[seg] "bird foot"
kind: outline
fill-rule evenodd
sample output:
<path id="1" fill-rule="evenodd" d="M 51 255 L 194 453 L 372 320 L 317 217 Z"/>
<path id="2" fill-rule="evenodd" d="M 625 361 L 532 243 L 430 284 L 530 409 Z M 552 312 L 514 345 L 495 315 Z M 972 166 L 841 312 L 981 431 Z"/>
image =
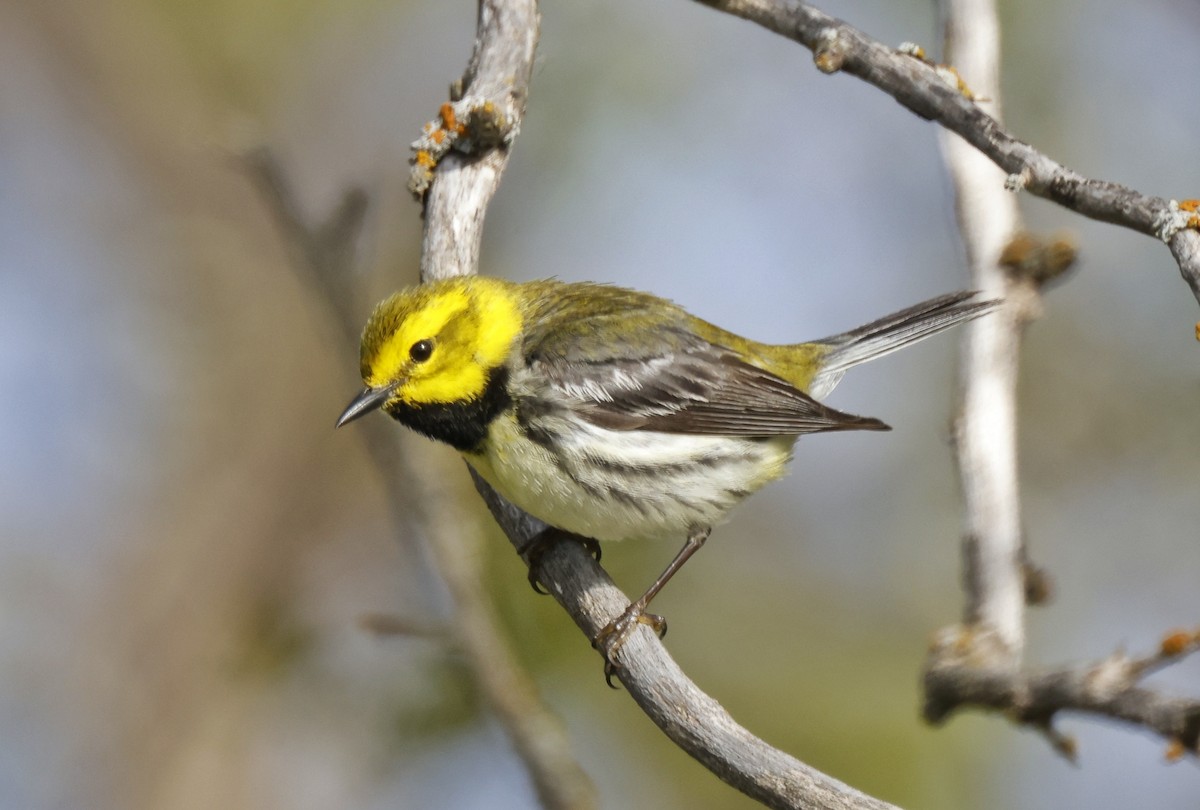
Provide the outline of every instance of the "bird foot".
<path id="1" fill-rule="evenodd" d="M 612 679 L 621 669 L 614 659 L 616 655 L 638 625 L 645 625 L 651 628 L 661 640 L 667 633 L 667 623 L 665 618 L 659 615 L 645 612 L 644 606 L 634 602 L 620 616 L 602 629 L 592 641 L 592 647 L 600 651 L 605 661 L 604 673 L 606 682 L 610 688 L 616 689 Z"/>
<path id="2" fill-rule="evenodd" d="M 534 591 L 545 596 L 550 593 L 541 586 L 541 569 L 542 559 L 551 547 L 562 541 L 574 541 L 580 543 L 596 562 L 600 562 L 601 550 L 598 541 L 552 527 L 548 527 L 529 540 L 517 551 L 526 561 L 529 567 L 528 580 Z"/>

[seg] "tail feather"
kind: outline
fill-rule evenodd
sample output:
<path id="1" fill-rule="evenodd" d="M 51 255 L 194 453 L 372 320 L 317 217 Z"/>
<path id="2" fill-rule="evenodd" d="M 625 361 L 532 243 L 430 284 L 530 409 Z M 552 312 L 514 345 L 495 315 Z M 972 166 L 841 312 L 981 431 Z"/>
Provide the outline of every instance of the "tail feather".
<path id="1" fill-rule="evenodd" d="M 822 339 L 814 343 L 828 347 L 828 353 L 822 358 L 823 364 L 810 386 L 810 393 L 817 399 L 829 393 L 849 368 L 885 355 L 959 324 L 987 313 L 1000 303 L 996 300 L 978 300 L 979 291 L 963 291 L 934 298 L 847 332 Z"/>

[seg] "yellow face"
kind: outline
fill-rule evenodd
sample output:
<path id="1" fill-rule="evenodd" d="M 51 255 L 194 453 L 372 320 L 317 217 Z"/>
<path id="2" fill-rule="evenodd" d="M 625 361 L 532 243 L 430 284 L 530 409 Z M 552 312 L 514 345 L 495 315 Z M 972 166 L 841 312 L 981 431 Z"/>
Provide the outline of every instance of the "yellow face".
<path id="1" fill-rule="evenodd" d="M 432 283 L 398 293 L 379 304 L 364 330 L 361 349 L 361 370 L 364 382 L 371 388 L 395 387 L 384 407 L 397 402 L 415 405 L 471 400 L 483 394 L 489 371 L 504 364 L 522 325 L 512 283 L 484 277 L 461 277 Z"/>

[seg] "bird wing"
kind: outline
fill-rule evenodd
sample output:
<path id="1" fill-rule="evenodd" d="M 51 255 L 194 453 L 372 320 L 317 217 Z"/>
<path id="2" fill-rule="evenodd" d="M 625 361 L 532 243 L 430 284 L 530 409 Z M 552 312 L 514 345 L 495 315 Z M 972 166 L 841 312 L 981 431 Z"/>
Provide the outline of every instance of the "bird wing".
<path id="1" fill-rule="evenodd" d="M 576 306 L 557 295 L 553 311 L 539 312 L 538 328 L 528 331 L 522 348 L 530 379 L 540 380 L 540 397 L 563 406 L 599 426 L 617 430 L 643 430 L 685 434 L 747 436 L 794 435 L 824 431 L 854 429 L 888 429 L 881 421 L 840 412 L 824 405 L 775 374 L 749 362 L 732 349 L 704 339 L 688 326 L 691 316 L 679 308 L 645 294 L 597 285 L 601 301 L 592 295 Z"/>

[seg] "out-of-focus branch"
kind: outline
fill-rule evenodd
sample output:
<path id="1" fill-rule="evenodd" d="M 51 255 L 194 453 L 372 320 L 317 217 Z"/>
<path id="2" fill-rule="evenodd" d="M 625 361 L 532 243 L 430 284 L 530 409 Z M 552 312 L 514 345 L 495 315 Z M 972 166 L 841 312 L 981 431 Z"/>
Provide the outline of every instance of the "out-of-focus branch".
<path id="1" fill-rule="evenodd" d="M 957 708 L 968 705 L 1004 712 L 1009 717 L 1044 733 L 1058 752 L 1074 760 L 1077 743 L 1052 725 L 1060 712 L 1078 712 L 1119 720 L 1157 733 L 1167 741 L 1168 760 L 1200 752 L 1200 699 L 1171 696 L 1140 686 L 1140 680 L 1200 649 L 1200 632 L 1177 632 L 1164 637 L 1157 652 L 1142 658 L 1131 658 L 1120 651 L 1101 661 L 1027 673 L 1013 669 L 1000 652 L 987 653 L 988 637 L 970 636 L 971 628 L 953 627 L 942 630 L 932 646 L 925 676 L 925 717 L 933 723 L 941 722 Z"/>
<path id="2" fill-rule="evenodd" d="M 558 718 L 541 702 L 535 683 L 515 659 L 488 600 L 478 565 L 479 526 L 463 516 L 461 507 L 450 499 L 436 481 L 396 449 L 397 432 L 382 420 L 365 420 L 359 429 L 384 481 L 391 510 L 399 525 L 411 525 L 426 538 L 438 572 L 450 591 L 455 607 L 450 640 L 466 657 L 480 692 L 508 735 L 530 775 L 542 805 L 553 810 L 586 810 L 597 806 L 594 785 L 572 756 L 570 744 Z M 309 226 L 301 216 L 295 196 L 272 153 L 261 147 L 244 155 L 244 163 L 277 219 L 293 253 L 298 273 L 323 296 L 345 337 L 345 355 L 356 356 L 360 316 L 353 305 L 358 299 L 352 260 L 366 197 L 356 190 L 347 194 L 338 210 L 321 226 Z"/>
<path id="3" fill-rule="evenodd" d="M 875 41 L 848 24 L 796 0 L 696 0 L 705 5 L 746 19 L 810 48 L 818 68 L 827 73 L 847 72 L 881 89 L 917 115 L 935 121 L 964 139 L 1004 171 L 1010 188 L 1027 190 L 1090 218 L 1126 227 L 1165 240 L 1194 296 L 1200 300 L 1200 221 L 1189 205 L 1144 194 L 1115 183 L 1083 177 L 1009 134 L 973 100 L 986 94 L 966 91 L 951 75 L 922 59 Z"/>
<path id="4" fill-rule="evenodd" d="M 1016 198 L 1004 190 L 1003 173 L 979 152 L 957 136 L 942 129 L 940 143 L 956 192 L 956 211 L 974 287 L 1006 303 L 989 317 L 968 325 L 962 371 L 962 402 L 955 435 L 966 513 L 964 552 L 967 625 L 995 634 L 997 643 L 986 648 L 1004 652 L 1003 666 L 1019 667 L 1024 643 L 1024 587 L 1021 560 L 1022 533 L 1018 490 L 1016 392 L 1021 332 L 1025 320 L 1039 310 L 1040 286 L 1032 277 L 1010 273 L 1000 259 L 1020 228 Z M 1000 122 L 999 26 L 991 0 L 946 0 L 942 3 L 947 60 L 971 80 L 973 90 L 990 105 L 995 121 Z"/>
<path id="5" fill-rule="evenodd" d="M 360 302 L 354 276 L 357 242 L 365 220 L 368 200 L 365 192 L 357 188 L 348 190 L 337 207 L 322 224 L 314 226 L 308 223 L 275 155 L 265 147 L 256 145 L 237 157 L 257 186 L 284 237 L 285 246 L 291 255 L 292 266 L 335 312 L 336 325 L 350 343 L 356 341 L 360 327 L 357 323 Z"/>

